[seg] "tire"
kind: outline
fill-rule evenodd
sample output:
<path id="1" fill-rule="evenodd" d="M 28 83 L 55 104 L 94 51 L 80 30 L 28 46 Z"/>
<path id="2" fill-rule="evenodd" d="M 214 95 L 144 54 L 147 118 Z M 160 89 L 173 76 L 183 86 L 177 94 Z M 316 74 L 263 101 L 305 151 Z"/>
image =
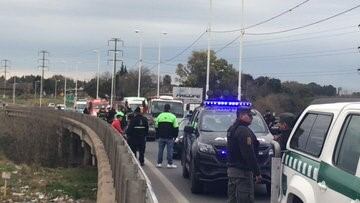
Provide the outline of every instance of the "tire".
<path id="1" fill-rule="evenodd" d="M 201 193 L 203 189 L 203 185 L 196 175 L 196 170 L 194 166 L 194 161 L 192 160 L 190 167 L 191 172 L 190 174 L 191 188 L 191 192 L 194 194 L 199 194 Z"/>
<path id="2" fill-rule="evenodd" d="M 186 160 L 185 160 L 186 158 L 184 150 L 183 151 L 181 156 L 182 168 L 182 174 L 183 178 L 189 178 L 189 172 L 187 168 L 186 167 Z"/>
<path id="3" fill-rule="evenodd" d="M 266 194 L 267 196 L 271 196 L 271 184 L 267 183 L 265 184 L 266 186 Z"/>

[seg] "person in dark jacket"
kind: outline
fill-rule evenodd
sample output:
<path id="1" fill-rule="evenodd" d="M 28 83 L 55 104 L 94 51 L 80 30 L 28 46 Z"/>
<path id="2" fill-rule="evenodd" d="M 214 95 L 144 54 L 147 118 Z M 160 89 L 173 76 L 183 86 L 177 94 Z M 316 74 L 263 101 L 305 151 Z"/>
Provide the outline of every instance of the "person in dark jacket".
<path id="1" fill-rule="evenodd" d="M 92 102 L 89 102 L 87 107 L 83 110 L 83 114 L 86 114 L 91 115 L 91 114 L 93 110 Z"/>
<path id="2" fill-rule="evenodd" d="M 106 115 L 106 119 L 109 124 L 112 124 L 113 121 L 117 112 L 116 111 L 114 107 L 110 107 L 110 111 L 109 109 Z"/>
<path id="3" fill-rule="evenodd" d="M 266 112 L 264 116 L 263 116 L 265 121 L 269 128 L 271 128 L 275 123 L 275 118 L 271 112 L 270 110 L 266 110 Z"/>
<path id="4" fill-rule="evenodd" d="M 250 203 L 254 202 L 254 183 L 253 178 L 255 175 L 256 182 L 260 182 L 261 178 L 259 168 L 257 163 L 255 151 L 257 151 L 259 144 L 256 137 L 252 131 L 248 126 L 251 124 L 253 117 L 250 107 L 242 107 L 237 110 L 237 119 L 232 126 L 228 129 L 227 140 L 228 157 L 227 164 L 228 168 L 227 171 L 229 180 L 228 183 L 228 203 Z"/>
<path id="5" fill-rule="evenodd" d="M 162 167 L 163 157 L 163 152 L 166 145 L 167 147 L 167 168 L 177 168 L 177 167 L 173 162 L 173 150 L 174 140 L 178 135 L 178 124 L 176 116 L 172 113 L 170 111 L 170 105 L 165 103 L 164 108 L 164 112 L 158 115 L 158 116 L 155 121 L 156 135 L 159 139 L 158 141 L 159 145 L 159 150 L 158 152 L 157 165 L 155 165 L 159 168 Z"/>
<path id="6" fill-rule="evenodd" d="M 290 113 L 283 113 L 279 115 L 280 121 L 279 119 L 279 124 L 278 124 L 280 132 L 281 132 L 280 136 L 276 136 L 275 139 L 280 142 L 279 143 L 282 151 L 285 150 L 286 150 L 286 144 L 287 142 L 294 125 L 295 125 L 296 120 L 296 116 L 294 114 Z"/>
<path id="7" fill-rule="evenodd" d="M 142 115 L 139 107 L 137 107 L 134 112 L 134 116 L 130 121 L 129 125 L 126 131 L 128 140 L 128 143 L 135 156 L 137 156 L 137 150 L 139 153 L 139 161 L 142 167 L 144 164 L 144 156 L 146 145 L 146 136 L 148 136 L 149 129 L 148 122 L 147 118 Z"/>

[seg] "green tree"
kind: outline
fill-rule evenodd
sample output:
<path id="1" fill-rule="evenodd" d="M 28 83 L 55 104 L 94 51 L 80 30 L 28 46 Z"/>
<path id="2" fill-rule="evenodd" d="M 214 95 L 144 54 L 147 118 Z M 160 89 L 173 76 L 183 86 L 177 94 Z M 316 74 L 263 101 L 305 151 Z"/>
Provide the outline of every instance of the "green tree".
<path id="1" fill-rule="evenodd" d="M 177 76 L 178 76 L 177 80 L 180 82 L 181 86 L 198 87 L 203 88 L 205 96 L 206 80 L 207 54 L 206 51 L 193 51 L 192 55 L 190 56 L 186 65 L 182 64 L 178 64 L 176 71 Z M 230 92 L 237 92 L 237 85 L 238 81 L 237 76 L 237 71 L 233 68 L 232 64 L 229 64 L 225 59 L 217 58 L 214 51 L 211 51 L 210 56 L 210 65 L 211 63 L 210 71 L 209 86 L 209 90 L 216 91 L 222 91 L 226 90 Z"/>

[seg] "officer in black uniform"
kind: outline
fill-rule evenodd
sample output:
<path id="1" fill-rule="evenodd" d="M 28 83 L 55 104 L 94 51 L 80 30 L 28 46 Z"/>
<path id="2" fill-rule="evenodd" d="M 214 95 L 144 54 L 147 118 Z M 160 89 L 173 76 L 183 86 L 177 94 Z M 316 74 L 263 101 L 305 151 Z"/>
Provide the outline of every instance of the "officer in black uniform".
<path id="1" fill-rule="evenodd" d="M 251 129 L 248 126 L 252 123 L 253 115 L 250 107 L 242 107 L 237 110 L 237 118 L 235 122 L 228 130 L 227 138 L 228 158 L 228 169 L 227 171 L 229 180 L 228 183 L 228 203 L 250 203 L 254 202 L 254 184 L 253 177 L 255 174 L 256 182 L 260 182 L 261 177 L 255 154 L 257 150 L 259 143 Z"/>
<path id="2" fill-rule="evenodd" d="M 142 167 L 144 164 L 144 156 L 146 144 L 146 136 L 148 136 L 149 129 L 148 122 L 147 118 L 142 115 L 140 109 L 140 107 L 137 107 L 134 112 L 134 116 L 130 121 L 129 125 L 126 131 L 128 139 L 128 143 L 135 156 L 137 156 L 137 151 L 139 151 L 139 160 Z"/>

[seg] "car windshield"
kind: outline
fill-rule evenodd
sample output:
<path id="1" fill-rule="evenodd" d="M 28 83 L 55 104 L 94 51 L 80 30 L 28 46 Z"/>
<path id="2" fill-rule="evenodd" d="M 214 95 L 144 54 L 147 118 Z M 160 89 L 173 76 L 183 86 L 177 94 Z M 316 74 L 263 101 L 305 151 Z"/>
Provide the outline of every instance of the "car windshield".
<path id="1" fill-rule="evenodd" d="M 178 102 L 164 101 L 153 101 L 151 104 L 151 112 L 154 117 L 157 117 L 160 113 L 164 111 L 164 108 L 165 104 L 169 104 L 170 106 L 170 112 L 174 113 L 177 118 L 182 118 L 184 117 L 184 113 L 183 104 Z"/>
<path id="2" fill-rule="evenodd" d="M 77 104 L 77 109 L 84 109 L 88 106 L 86 104 Z"/>
<path id="3" fill-rule="evenodd" d="M 200 126 L 200 130 L 202 131 L 213 132 L 226 132 L 231 125 L 233 124 L 236 119 L 236 111 L 221 111 L 211 110 L 209 111 L 205 111 L 202 117 L 201 116 Z M 250 126 L 249 126 L 251 130 L 255 133 L 266 133 L 267 131 L 266 126 L 264 122 L 259 113 L 255 113 L 257 114 L 253 116 L 253 120 Z"/>
<path id="4" fill-rule="evenodd" d="M 142 104 L 129 104 L 129 108 L 130 107 L 133 112 L 137 107 L 142 106 Z"/>

